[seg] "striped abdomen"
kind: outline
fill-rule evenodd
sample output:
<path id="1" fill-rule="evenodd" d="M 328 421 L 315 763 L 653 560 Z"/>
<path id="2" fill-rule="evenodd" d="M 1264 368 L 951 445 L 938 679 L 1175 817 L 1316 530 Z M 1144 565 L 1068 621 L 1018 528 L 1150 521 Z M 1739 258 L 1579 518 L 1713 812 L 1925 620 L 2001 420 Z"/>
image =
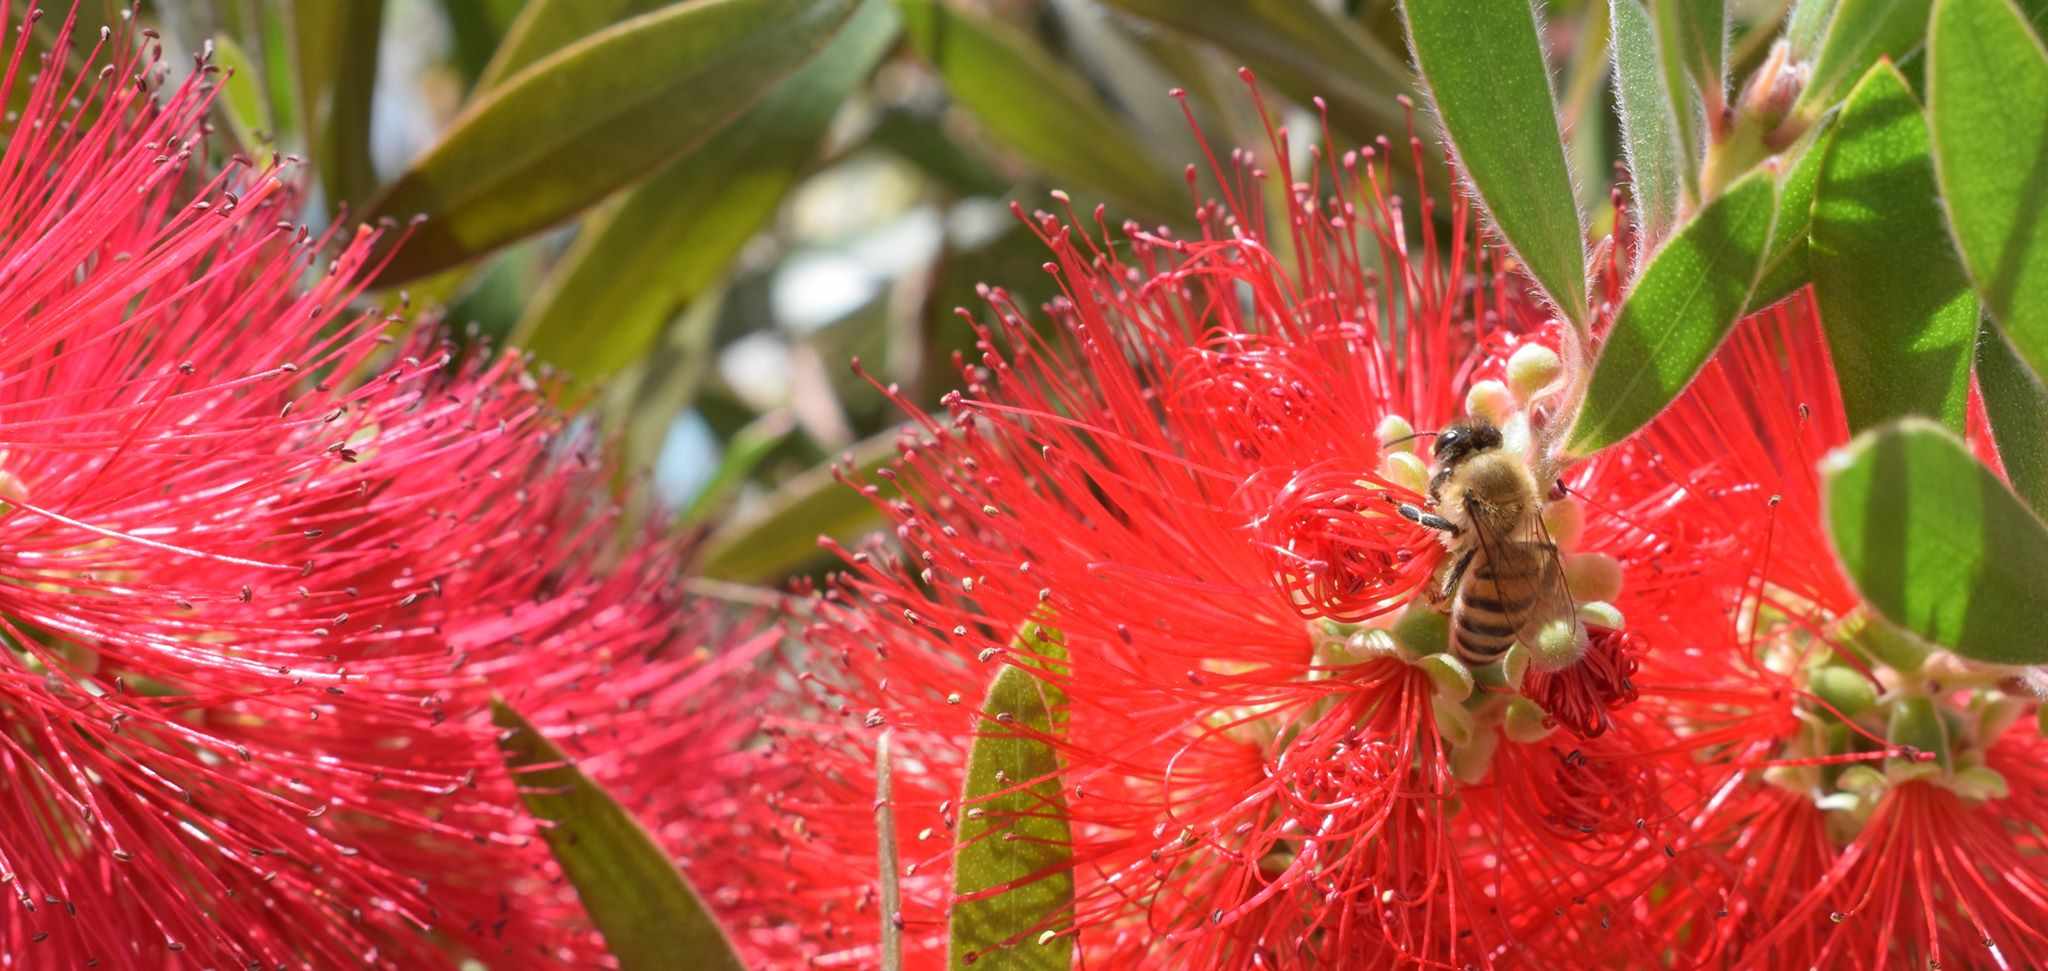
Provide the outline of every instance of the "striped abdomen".
<path id="1" fill-rule="evenodd" d="M 1519 630 L 1530 622 L 1552 560 L 1542 554 L 1548 547 L 1533 543 L 1509 543 L 1501 545 L 1490 558 L 1484 550 L 1476 550 L 1460 581 L 1452 608 L 1451 639 L 1455 655 L 1470 664 L 1485 664 L 1496 660 L 1516 642 Z"/>

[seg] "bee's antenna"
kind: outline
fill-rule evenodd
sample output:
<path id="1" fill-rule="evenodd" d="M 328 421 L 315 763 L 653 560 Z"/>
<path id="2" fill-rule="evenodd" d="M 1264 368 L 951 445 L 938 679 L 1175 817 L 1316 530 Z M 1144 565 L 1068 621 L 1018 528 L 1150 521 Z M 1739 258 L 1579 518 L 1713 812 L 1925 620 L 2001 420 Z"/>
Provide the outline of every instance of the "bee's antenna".
<path id="1" fill-rule="evenodd" d="M 1440 431 L 1420 431 L 1380 443 L 1382 448 L 1388 447 L 1410 441 L 1422 437 L 1439 435 Z"/>

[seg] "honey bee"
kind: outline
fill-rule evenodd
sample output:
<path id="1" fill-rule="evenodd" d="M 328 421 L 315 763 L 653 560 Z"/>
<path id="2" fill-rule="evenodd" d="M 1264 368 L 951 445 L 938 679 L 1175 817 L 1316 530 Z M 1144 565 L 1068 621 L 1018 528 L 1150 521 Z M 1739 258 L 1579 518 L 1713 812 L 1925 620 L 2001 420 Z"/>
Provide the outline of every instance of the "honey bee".
<path id="1" fill-rule="evenodd" d="M 1584 638 L 1558 550 L 1542 520 L 1544 496 L 1526 460 L 1504 448 L 1501 429 L 1479 418 L 1445 428 L 1434 437 L 1434 464 L 1428 485 L 1429 512 L 1403 503 L 1400 514 L 1421 525 L 1441 532 L 1450 553 L 1449 568 L 1433 599 L 1451 604 L 1450 642 L 1455 655 L 1468 664 L 1483 665 L 1500 659 L 1517 641 L 1536 651 L 1536 636 L 1548 626 L 1563 621 L 1576 641 Z"/>

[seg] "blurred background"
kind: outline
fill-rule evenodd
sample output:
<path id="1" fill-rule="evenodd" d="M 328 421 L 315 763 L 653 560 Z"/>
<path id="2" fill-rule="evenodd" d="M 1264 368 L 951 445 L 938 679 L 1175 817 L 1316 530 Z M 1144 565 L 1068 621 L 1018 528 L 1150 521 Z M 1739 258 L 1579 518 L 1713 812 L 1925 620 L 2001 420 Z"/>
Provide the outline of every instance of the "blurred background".
<path id="1" fill-rule="evenodd" d="M 1187 227 L 1192 196 L 1186 166 L 1203 158 L 1174 88 L 1220 155 L 1234 145 L 1266 150 L 1264 127 L 1237 69 L 1253 68 L 1266 104 L 1300 150 L 1323 138 L 1310 98 L 1321 96 L 1340 150 L 1405 137 L 1412 84 L 1393 0 L 336 0 L 154 0 L 132 13 L 159 36 L 173 74 L 206 53 L 219 89 L 212 152 L 267 161 L 277 152 L 304 156 L 310 222 L 428 216 L 378 279 L 373 298 L 420 320 L 439 306 L 472 342 L 525 349 L 560 375 L 567 404 L 588 404 L 652 488 L 619 483 L 635 518 L 660 517 L 707 532 L 698 569 L 711 582 L 768 586 L 819 567 L 818 534 L 854 537 L 877 523 L 865 501 L 831 479 L 831 462 L 879 462 L 902 415 L 847 367 L 851 357 L 925 406 L 958 382 L 951 358 L 973 340 L 954 308 L 975 305 L 977 283 L 1001 284 L 1031 306 L 1050 295 L 1044 251 L 1008 209 L 1050 207 L 1049 190 L 1066 189 L 1080 213 L 1102 202 L 1111 221 Z M 1558 98 L 1594 232 L 1606 232 L 1616 144 L 1607 78 L 1607 3 L 1554 0 L 1546 22 Z M 1787 0 L 1732 2 L 1731 76 L 1747 77 L 1784 14 Z M 81 37 L 130 17 L 125 3 L 83 0 Z"/>

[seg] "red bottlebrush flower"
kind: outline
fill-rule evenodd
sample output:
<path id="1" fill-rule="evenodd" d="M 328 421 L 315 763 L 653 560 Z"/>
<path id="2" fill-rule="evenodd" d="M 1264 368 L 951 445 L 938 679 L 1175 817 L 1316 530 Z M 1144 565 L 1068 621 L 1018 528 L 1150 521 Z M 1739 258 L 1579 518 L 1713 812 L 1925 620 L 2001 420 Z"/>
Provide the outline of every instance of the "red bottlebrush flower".
<path id="1" fill-rule="evenodd" d="M 290 222 L 294 192 L 281 169 L 198 174 L 206 79 L 164 89 L 154 50 L 112 35 L 73 69 L 67 24 L 31 79 L 22 25 L 1 88 L 26 97 L 0 135 L 0 541 L 0 776 L 0 882 L 13 896 L 0 941 L 25 967 L 452 967 L 471 954 L 504 968 L 595 964 L 602 951 L 518 804 L 486 711 L 493 692 L 519 700 L 579 754 L 593 732 L 634 736 L 631 749 L 704 769 L 667 799 L 709 796 L 736 782 L 731 741 L 748 723 L 745 708 L 697 712 L 676 693 L 739 661 L 716 656 L 675 590 L 682 550 L 646 544 L 615 563 L 598 556 L 616 525 L 605 500 L 609 470 L 585 460 L 583 439 L 511 359 L 460 365 L 429 337 L 394 343 L 378 316 L 347 311 L 368 275 L 373 232 L 337 245 Z M 678 849 L 702 843 L 677 816 L 663 834 Z"/>
<path id="2" fill-rule="evenodd" d="M 2038 702 L 2016 671 L 1972 663 L 1895 628 L 1865 609 L 1833 559 L 1821 518 L 1819 459 L 1850 437 L 1812 301 L 1801 296 L 1743 324 L 1678 404 L 1647 431 L 1643 447 L 1684 483 L 1687 518 L 1736 540 L 1748 551 L 1735 583 L 1697 589 L 1696 596 L 1738 619 L 1719 634 L 1703 619 L 1699 648 L 1673 657 L 1651 652 L 1643 660 L 1643 715 L 1689 726 L 1677 748 L 1697 755 L 1714 784 L 1693 822 L 1696 851 L 1722 877 L 1675 889 L 1651 909 L 1665 927 L 1684 967 L 2032 967 L 2048 962 L 2048 938 L 2037 918 L 2048 875 L 2037 840 L 2043 742 L 2029 727 Z M 1991 450 L 1980 420 L 1971 433 L 1980 454 Z"/>
<path id="3" fill-rule="evenodd" d="M 977 708 L 1000 662 L 1018 663 L 1059 690 L 1058 781 L 1072 838 L 1073 911 L 1018 930 L 1010 948 L 1071 938 L 1087 962 L 1107 967 L 1558 967 L 1600 954 L 1655 955 L 1663 945 L 1646 903 L 1691 847 L 1678 808 L 1701 796 L 1690 759 L 1672 756 L 1671 726 L 1620 718 L 1638 695 L 1635 658 L 1657 652 L 1699 608 L 1684 591 L 1722 566 L 1730 546 L 1672 517 L 1685 487 L 1627 446 L 1569 471 L 1545 513 L 1593 638 L 1480 665 L 1446 653 L 1447 623 L 1434 589 L 1445 546 L 1398 510 L 1427 500 L 1429 462 L 1408 439 L 1474 413 L 1500 425 L 1506 450 L 1541 475 L 1535 443 L 1555 419 L 1560 345 L 1573 342 L 1470 235 L 1469 212 L 1454 200 L 1444 236 L 1426 199 L 1416 238 L 1389 186 L 1391 147 L 1312 159 L 1268 235 L 1259 183 L 1295 169 L 1277 137 L 1271 171 L 1235 155 L 1224 200 L 1198 209 L 1199 239 L 1040 214 L 1025 220 L 1046 242 L 1062 292 L 1038 321 L 999 289 L 986 290 L 992 317 L 945 418 L 916 412 L 899 461 L 868 488 L 892 519 L 897 545 L 853 552 L 803 628 L 818 660 L 805 672 L 824 713 L 783 720 L 777 746 L 809 779 L 780 796 L 793 910 L 812 963 L 872 965 L 881 921 L 873 818 L 875 737 L 893 732 L 895 815 L 907 967 L 935 967 L 943 954 L 954 891 L 950 867 L 967 757 L 975 738 L 1015 733 Z M 1059 630 L 1068 656 L 1055 665 L 1013 634 L 1034 617 Z"/>

